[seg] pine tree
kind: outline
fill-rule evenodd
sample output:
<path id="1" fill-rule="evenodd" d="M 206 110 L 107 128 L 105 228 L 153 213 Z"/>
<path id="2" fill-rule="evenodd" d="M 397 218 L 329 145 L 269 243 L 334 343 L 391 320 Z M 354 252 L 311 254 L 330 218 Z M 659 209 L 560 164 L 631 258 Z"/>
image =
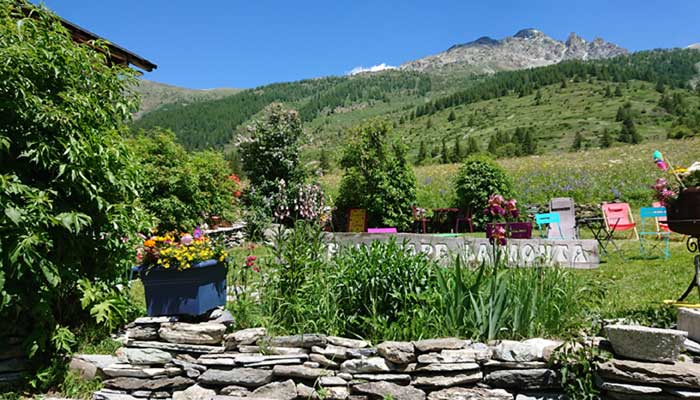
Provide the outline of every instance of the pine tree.
<path id="1" fill-rule="evenodd" d="M 466 155 L 470 155 L 475 154 L 480 152 L 479 146 L 477 141 L 475 137 L 474 136 L 470 136 L 468 140 Z"/>
<path id="2" fill-rule="evenodd" d="M 493 155 L 496 155 L 498 151 L 498 140 L 497 138 L 498 134 L 496 134 L 491 137 L 488 144 L 487 151 Z"/>
<path id="3" fill-rule="evenodd" d="M 424 162 L 427 157 L 427 149 L 424 141 L 422 140 L 421 140 L 415 164 L 420 165 Z"/>
<path id="4" fill-rule="evenodd" d="M 579 151 L 582 147 L 583 142 L 583 138 L 580 132 L 576 132 L 574 140 L 571 147 L 571 151 Z"/>
<path id="5" fill-rule="evenodd" d="M 330 171 L 331 169 L 331 163 L 325 148 L 322 148 L 321 151 L 319 161 L 319 167 L 322 172 L 326 173 Z"/>
<path id="6" fill-rule="evenodd" d="M 622 90 L 620 85 L 617 85 L 615 92 L 615 97 L 622 97 L 623 95 Z"/>
<path id="7" fill-rule="evenodd" d="M 539 88 L 536 92 L 534 99 L 536 105 L 540 105 L 541 103 L 542 98 L 542 94 L 540 89 Z"/>
<path id="8" fill-rule="evenodd" d="M 624 143 L 637 144 L 641 142 L 641 136 L 637 130 L 633 120 L 630 116 L 622 122 L 622 127 L 619 134 L 619 141 Z"/>
<path id="9" fill-rule="evenodd" d="M 452 163 L 457 163 L 461 161 L 463 156 L 463 155 L 460 142 L 459 137 L 455 137 L 455 141 L 451 158 Z"/>
<path id="10" fill-rule="evenodd" d="M 656 85 L 655 90 L 660 93 L 664 93 L 665 91 L 665 86 L 662 81 L 658 81 Z"/>
<path id="11" fill-rule="evenodd" d="M 607 148 L 611 147 L 612 143 L 612 136 L 607 128 L 604 128 L 602 135 L 600 139 L 600 147 L 603 148 Z"/>
<path id="12" fill-rule="evenodd" d="M 447 119 L 449 121 L 447 122 L 452 122 L 456 120 L 456 116 L 454 112 L 455 111 L 450 111 L 450 112 Z"/>
<path id="13" fill-rule="evenodd" d="M 611 98 L 612 96 L 612 94 L 610 86 L 611 85 L 607 85 L 605 89 L 604 96 L 606 98 Z"/>
<path id="14" fill-rule="evenodd" d="M 445 138 L 443 138 L 442 141 L 441 156 L 441 160 L 442 164 L 446 164 L 450 162 L 450 160 L 446 144 Z"/>
<path id="15" fill-rule="evenodd" d="M 426 129 L 431 129 L 433 126 L 431 118 L 428 118 L 426 122 Z"/>
<path id="16" fill-rule="evenodd" d="M 563 89 L 567 88 L 567 83 L 566 79 L 562 79 L 561 83 L 560 88 Z"/>

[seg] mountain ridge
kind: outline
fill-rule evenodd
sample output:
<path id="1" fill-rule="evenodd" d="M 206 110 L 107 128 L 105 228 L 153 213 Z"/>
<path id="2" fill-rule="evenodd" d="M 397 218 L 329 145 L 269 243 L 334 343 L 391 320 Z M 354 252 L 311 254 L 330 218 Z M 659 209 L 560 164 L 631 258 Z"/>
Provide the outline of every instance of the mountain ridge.
<path id="1" fill-rule="evenodd" d="M 564 42 L 552 38 L 541 31 L 533 28 L 520 29 L 515 35 L 498 40 L 485 36 L 470 42 L 451 46 L 445 51 L 401 64 L 400 69 L 424 72 L 431 72 L 440 69 L 458 67 L 470 67 L 473 71 L 483 73 L 492 73 L 501 70 L 509 70 L 531 68 L 555 64 L 562 61 L 574 59 L 584 60 L 609 58 L 630 53 L 626 49 L 600 38 L 596 38 L 590 42 L 572 32 Z"/>

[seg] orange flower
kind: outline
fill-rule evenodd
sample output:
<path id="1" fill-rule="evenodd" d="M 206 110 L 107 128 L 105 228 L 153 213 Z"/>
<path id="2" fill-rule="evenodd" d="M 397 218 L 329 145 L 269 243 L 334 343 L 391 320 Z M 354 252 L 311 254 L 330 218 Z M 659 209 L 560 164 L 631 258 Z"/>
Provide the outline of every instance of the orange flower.
<path id="1" fill-rule="evenodd" d="M 147 239 L 149 240 L 144 241 L 144 246 L 147 247 L 155 247 L 156 243 L 155 240 L 151 239 Z"/>

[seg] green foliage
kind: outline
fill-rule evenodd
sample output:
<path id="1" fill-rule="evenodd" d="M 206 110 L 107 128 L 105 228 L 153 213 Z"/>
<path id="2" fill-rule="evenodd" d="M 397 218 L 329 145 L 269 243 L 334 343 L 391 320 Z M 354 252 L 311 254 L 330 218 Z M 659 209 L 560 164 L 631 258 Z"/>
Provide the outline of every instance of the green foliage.
<path id="1" fill-rule="evenodd" d="M 238 189 L 233 181 L 227 178 L 233 173 L 221 153 L 210 151 L 188 153 L 182 146 L 175 141 L 175 136 L 172 132 L 157 129 L 147 132 L 142 132 L 130 141 L 138 156 L 139 165 L 143 172 L 140 182 L 142 205 L 157 219 L 159 231 L 190 231 L 210 216 L 218 216 L 229 220 L 233 217 L 235 209 L 234 192 Z"/>
<path id="2" fill-rule="evenodd" d="M 256 122 L 250 130 L 250 137 L 239 146 L 244 170 L 253 188 L 261 195 L 268 198 L 274 197 L 278 192 L 279 181 L 284 181 L 288 187 L 294 188 L 305 180 L 306 174 L 299 161 L 299 150 L 303 133 L 301 118 L 296 111 L 283 109 L 278 103 L 268 109 L 264 119 Z M 272 205 L 273 209 L 277 205 Z"/>
<path id="3" fill-rule="evenodd" d="M 486 220 L 483 210 L 485 209 L 488 199 L 491 194 L 497 193 L 507 198 L 512 197 L 513 192 L 512 187 L 512 183 L 502 168 L 486 156 L 476 155 L 466 159 L 460 168 L 453 185 L 456 189 L 456 206 L 466 210 L 471 210 L 474 220 L 476 226 L 482 227 Z"/>
<path id="4" fill-rule="evenodd" d="M 598 400 L 600 392 L 596 383 L 596 378 L 597 363 L 603 362 L 612 357 L 610 354 L 602 350 L 598 346 L 581 339 L 575 339 L 566 342 L 558 348 L 553 354 L 551 363 L 560 368 L 562 386 L 568 397 L 573 400 Z"/>
<path id="5" fill-rule="evenodd" d="M 265 230 L 272 224 L 272 212 L 268 203 L 263 196 L 253 189 L 245 195 L 246 206 L 243 215 L 243 219 L 245 223 L 244 232 L 247 240 L 254 243 L 259 243 L 264 241 L 264 236 Z"/>
<path id="6" fill-rule="evenodd" d="M 583 144 L 583 137 L 580 132 L 576 132 L 571 148 L 572 151 L 577 151 L 581 149 Z"/>
<path id="7" fill-rule="evenodd" d="M 384 226 L 395 227 L 400 230 L 408 230 L 412 221 L 412 212 L 411 207 L 415 202 L 416 196 L 415 191 L 416 181 L 412 170 L 407 160 L 405 146 L 396 142 L 390 149 L 387 143 L 387 138 L 390 132 L 390 125 L 385 121 L 372 121 L 356 129 L 353 134 L 355 140 L 347 146 L 340 164 L 345 170 L 340 185 L 339 194 L 335 203 L 337 211 L 334 220 L 337 228 L 344 226 L 344 218 L 349 208 L 362 208 L 368 210 L 368 226 Z"/>
<path id="8" fill-rule="evenodd" d="M 106 50 L 105 44 L 99 42 L 77 46 L 57 18 L 44 9 L 40 11 L 24 2 L 1 0 L 0 6 L 0 85 L 0 193 L 0 319 L 14 323 L 3 325 L 1 335 L 18 335 L 24 339 L 23 345 L 37 370 L 31 383 L 40 390 L 56 377 L 48 362 L 52 357 L 67 354 L 75 343 L 73 329 L 88 317 L 76 300 L 79 296 L 78 279 L 86 278 L 113 282 L 124 277 L 134 257 L 132 239 L 135 233 L 146 228 L 144 213 L 136 206 L 138 167 L 121 138 L 121 129 L 137 102 L 127 93 L 134 82 L 131 70 L 107 64 L 104 54 L 94 50 Z M 32 10 L 28 18 L 19 6 Z"/>
<path id="9" fill-rule="evenodd" d="M 79 400 L 88 400 L 93 398 L 93 393 L 98 390 L 102 389 L 102 383 L 99 378 L 92 380 L 87 380 L 83 378 L 78 374 L 72 371 L 68 371 L 65 375 L 63 380 L 58 387 L 58 393 L 63 397 Z"/>
<path id="10" fill-rule="evenodd" d="M 107 333 L 123 326 L 137 317 L 145 314 L 145 310 L 132 302 L 127 291 L 123 286 L 119 285 L 115 286 L 106 281 L 98 281 L 92 282 L 86 279 L 82 279 L 78 281 L 79 288 L 82 295 L 80 299 L 81 306 L 84 310 L 88 310 L 98 326 L 102 327 Z"/>
<path id="11" fill-rule="evenodd" d="M 444 317 L 442 324 L 446 334 L 489 340 L 499 338 L 524 338 L 545 335 L 565 336 L 580 326 L 584 317 L 585 309 L 580 299 L 585 299 L 585 282 L 571 272 L 561 268 L 537 266 L 529 268 L 506 268 L 503 264 L 494 267 L 483 264 L 475 271 L 464 266 L 461 259 L 457 258 L 453 268 L 440 269 L 438 275 L 441 313 Z M 500 252 L 503 258 L 505 249 L 496 247 L 495 251 Z"/>
<path id="12" fill-rule="evenodd" d="M 600 142 L 599 144 L 601 148 L 608 148 L 612 145 L 613 141 L 612 137 L 609 130 L 606 128 L 604 128 L 600 138 Z"/>
<path id="13" fill-rule="evenodd" d="M 422 164 L 426 159 L 428 155 L 427 153 L 427 149 L 424 141 L 421 140 L 420 145 L 416 159 L 415 164 L 418 165 Z"/>
<path id="14" fill-rule="evenodd" d="M 370 245 L 357 248 L 352 247 L 343 251 L 333 259 L 330 280 L 335 291 L 338 311 L 343 318 L 344 325 L 341 331 L 354 336 L 376 338 L 407 338 L 413 336 L 401 332 L 405 328 L 420 326 L 420 322 L 415 320 L 426 320 L 420 315 L 429 302 L 431 292 L 435 287 L 435 276 L 438 266 L 422 254 L 412 255 L 399 243 L 392 239 L 386 243 L 374 242 Z M 421 333 L 426 328 L 420 328 Z"/>
<path id="15" fill-rule="evenodd" d="M 321 152 L 319 160 L 319 169 L 324 173 L 330 172 L 332 167 L 330 157 L 328 156 L 328 152 L 324 149 L 322 149 Z"/>

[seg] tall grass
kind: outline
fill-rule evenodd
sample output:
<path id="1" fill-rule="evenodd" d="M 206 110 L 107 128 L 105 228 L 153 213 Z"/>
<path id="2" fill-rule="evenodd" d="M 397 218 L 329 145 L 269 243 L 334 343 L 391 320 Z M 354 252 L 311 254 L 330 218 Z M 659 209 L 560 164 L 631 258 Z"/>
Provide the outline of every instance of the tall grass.
<path id="1" fill-rule="evenodd" d="M 582 277 L 568 270 L 552 267 L 508 268 L 501 264 L 494 266 L 467 266 L 458 258 L 449 266 L 440 265 L 421 254 L 410 254 L 402 244 L 395 241 L 375 242 L 368 246 L 346 248 L 331 258 L 325 256 L 321 233 L 312 225 L 304 225 L 280 237 L 265 269 L 269 277 L 262 284 L 260 302 L 246 305 L 258 309 L 245 314 L 265 316 L 258 321 L 277 333 L 321 332 L 330 334 L 366 338 L 374 341 L 405 340 L 452 335 L 481 340 L 500 338 L 519 338 L 536 336 L 565 337 L 585 323 L 591 296 Z"/>

